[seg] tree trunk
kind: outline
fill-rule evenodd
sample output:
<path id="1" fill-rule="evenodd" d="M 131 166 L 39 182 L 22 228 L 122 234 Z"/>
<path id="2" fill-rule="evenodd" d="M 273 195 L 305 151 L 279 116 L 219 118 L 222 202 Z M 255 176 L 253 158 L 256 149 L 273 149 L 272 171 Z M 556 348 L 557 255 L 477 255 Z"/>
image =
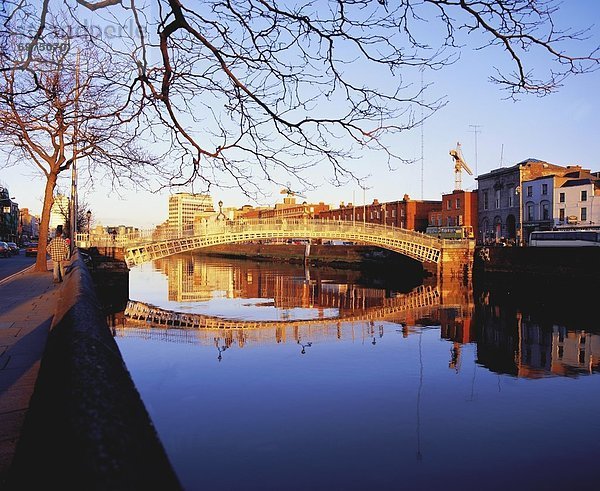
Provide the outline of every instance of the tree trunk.
<path id="1" fill-rule="evenodd" d="M 46 247 L 48 242 L 48 234 L 51 210 L 54 199 L 54 190 L 57 182 L 58 172 L 51 170 L 47 178 L 40 226 L 39 231 L 38 249 L 36 261 L 35 271 L 39 271 L 43 272 L 48 271 Z"/>

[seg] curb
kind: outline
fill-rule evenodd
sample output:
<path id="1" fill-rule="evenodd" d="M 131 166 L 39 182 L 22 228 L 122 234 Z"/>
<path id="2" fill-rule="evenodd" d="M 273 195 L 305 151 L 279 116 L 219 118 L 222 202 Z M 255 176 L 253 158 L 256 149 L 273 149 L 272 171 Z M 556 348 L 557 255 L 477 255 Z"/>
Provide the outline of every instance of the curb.
<path id="1" fill-rule="evenodd" d="M 35 263 L 31 265 L 22 270 L 19 271 L 0 280 L 0 285 L 2 285 L 10 281 L 14 278 L 27 272 L 35 267 Z"/>

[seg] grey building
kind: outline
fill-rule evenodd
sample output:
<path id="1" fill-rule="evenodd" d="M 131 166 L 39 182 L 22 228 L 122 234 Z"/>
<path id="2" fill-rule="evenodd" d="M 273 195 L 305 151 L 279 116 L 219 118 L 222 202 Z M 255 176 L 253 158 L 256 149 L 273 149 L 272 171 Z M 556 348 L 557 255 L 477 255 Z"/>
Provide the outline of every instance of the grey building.
<path id="1" fill-rule="evenodd" d="M 579 166 L 572 166 L 564 167 L 531 158 L 510 167 L 494 169 L 490 172 L 477 177 L 478 185 L 478 243 L 493 243 L 499 241 L 503 238 L 516 243 L 521 243 L 523 216 L 523 210 L 521 206 L 521 192 L 527 192 L 523 188 L 523 182 L 551 175 L 561 176 L 566 173 L 581 169 Z"/>

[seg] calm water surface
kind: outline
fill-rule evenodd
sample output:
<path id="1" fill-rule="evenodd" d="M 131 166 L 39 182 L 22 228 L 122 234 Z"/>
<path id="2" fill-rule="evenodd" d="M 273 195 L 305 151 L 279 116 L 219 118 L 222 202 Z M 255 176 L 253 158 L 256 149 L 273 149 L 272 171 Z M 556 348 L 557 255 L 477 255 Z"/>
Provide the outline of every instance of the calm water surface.
<path id="1" fill-rule="evenodd" d="M 198 313 L 239 321 L 265 320 L 263 329 L 194 330 L 151 328 L 138 321 L 129 321 L 116 331 L 119 347 L 184 488 L 234 490 L 563 489 L 598 486 L 597 461 L 600 449 L 600 340 L 593 311 L 564 300 L 567 296 L 586 300 L 572 288 L 559 295 L 541 285 L 478 287 L 477 292 L 455 285 L 427 285 L 413 288 L 415 282 L 399 273 L 384 282 L 379 275 L 329 269 L 310 269 L 286 265 L 224 260 L 186 255 L 147 264 L 130 271 L 130 298 L 174 311 Z M 336 321 L 352 315 L 354 321 Z"/>

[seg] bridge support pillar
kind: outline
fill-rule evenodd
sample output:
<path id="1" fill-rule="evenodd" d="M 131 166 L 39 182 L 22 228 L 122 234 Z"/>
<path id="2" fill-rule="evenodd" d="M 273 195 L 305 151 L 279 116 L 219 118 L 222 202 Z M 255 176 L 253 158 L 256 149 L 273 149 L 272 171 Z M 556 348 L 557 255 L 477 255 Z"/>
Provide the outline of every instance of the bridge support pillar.
<path id="1" fill-rule="evenodd" d="M 474 241 L 468 241 L 466 245 L 462 244 L 459 248 L 453 244 L 448 245 L 442 248 L 437 270 L 438 279 L 461 279 L 470 281 L 472 277 L 474 254 L 475 246 Z"/>

